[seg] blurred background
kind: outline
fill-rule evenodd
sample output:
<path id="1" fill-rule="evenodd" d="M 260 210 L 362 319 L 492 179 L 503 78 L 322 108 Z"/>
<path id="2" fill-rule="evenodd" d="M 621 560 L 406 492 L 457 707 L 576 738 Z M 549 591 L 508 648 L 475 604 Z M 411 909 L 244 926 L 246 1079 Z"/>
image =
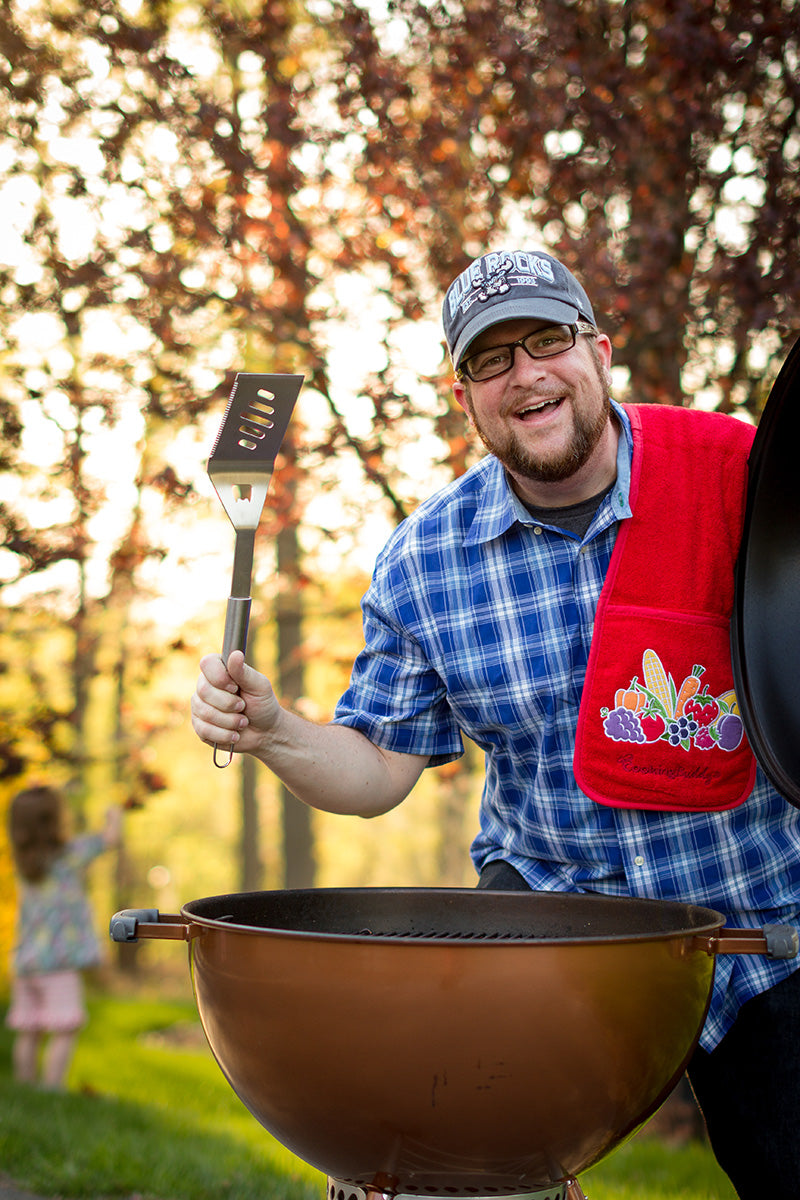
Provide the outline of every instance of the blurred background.
<path id="1" fill-rule="evenodd" d="M 467 468 L 478 452 L 452 399 L 438 316 L 446 284 L 486 248 L 543 248 L 562 258 L 581 278 L 615 347 L 615 397 L 724 410 L 754 422 L 800 323 L 800 17 L 791 0 L 461 0 L 94 0 L 7 0 L 0 14 L 0 526 L 0 812 L 19 788 L 42 779 L 66 790 L 75 830 L 97 827 L 110 803 L 127 806 L 123 846 L 91 871 L 99 925 L 118 907 L 155 906 L 168 912 L 201 895 L 266 887 L 473 883 L 468 853 L 481 785 L 481 756 L 469 745 L 461 762 L 428 772 L 401 809 L 369 823 L 308 813 L 265 769 L 247 760 L 219 772 L 188 724 L 199 655 L 220 648 L 234 534 L 206 476 L 206 463 L 237 371 L 299 372 L 306 381 L 274 475 L 257 544 L 249 659 L 272 677 L 281 698 L 314 719 L 328 720 L 360 644 L 359 601 L 383 538 L 430 491 Z M 0 972 L 6 970 L 16 898 L 5 830 L 0 835 Z M 121 971 L 142 970 L 137 948 L 118 948 Z M 675 520 L 691 520 L 692 497 L 675 495 Z"/>

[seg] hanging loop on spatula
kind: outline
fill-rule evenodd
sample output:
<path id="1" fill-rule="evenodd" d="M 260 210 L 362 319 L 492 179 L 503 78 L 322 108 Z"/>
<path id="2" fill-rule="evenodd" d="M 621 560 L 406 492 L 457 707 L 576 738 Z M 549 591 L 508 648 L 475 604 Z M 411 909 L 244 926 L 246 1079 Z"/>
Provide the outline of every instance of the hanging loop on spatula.
<path id="1" fill-rule="evenodd" d="M 234 649 L 246 650 L 251 600 L 250 596 L 255 539 L 275 462 L 303 381 L 303 375 L 237 373 L 224 417 L 208 462 L 208 475 L 236 532 L 231 590 L 227 606 L 222 655 L 224 664 Z M 222 748 L 214 745 L 214 766 L 225 767 L 233 760 L 233 746 Z M 229 757 L 224 761 L 217 760 L 220 749 Z"/>

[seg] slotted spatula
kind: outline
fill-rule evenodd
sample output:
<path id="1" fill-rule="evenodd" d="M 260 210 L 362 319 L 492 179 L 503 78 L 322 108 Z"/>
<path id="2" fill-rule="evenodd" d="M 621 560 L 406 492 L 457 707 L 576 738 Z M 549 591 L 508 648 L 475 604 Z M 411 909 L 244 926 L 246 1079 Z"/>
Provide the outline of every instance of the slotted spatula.
<path id="1" fill-rule="evenodd" d="M 303 375 L 237 373 L 221 426 L 208 461 L 208 475 L 235 530 L 235 543 L 231 590 L 227 605 L 222 654 L 225 664 L 234 649 L 246 650 L 251 600 L 251 584 L 255 539 L 275 462 L 303 381 Z M 214 764 L 219 767 L 227 766 L 234 755 L 231 748 L 226 762 L 219 762 L 215 745 Z"/>

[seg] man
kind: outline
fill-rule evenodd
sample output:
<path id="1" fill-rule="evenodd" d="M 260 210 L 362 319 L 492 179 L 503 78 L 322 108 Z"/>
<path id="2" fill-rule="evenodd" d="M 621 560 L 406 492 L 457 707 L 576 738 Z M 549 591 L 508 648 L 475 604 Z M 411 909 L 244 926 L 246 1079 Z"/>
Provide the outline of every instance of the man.
<path id="1" fill-rule="evenodd" d="M 425 502 L 395 531 L 380 556 L 363 605 L 365 645 L 331 724 L 318 727 L 281 708 L 267 680 L 234 653 L 225 667 L 218 655 L 206 656 L 192 706 L 194 728 L 202 740 L 256 755 L 303 801 L 327 811 L 373 816 L 400 804 L 426 767 L 458 757 L 465 732 L 486 751 L 486 776 L 479 832 L 472 851 L 482 887 L 596 892 L 680 900 L 719 909 L 731 925 L 755 926 L 798 919 L 800 813 L 777 795 L 757 768 L 741 731 L 727 643 L 735 557 L 741 534 L 751 428 L 728 417 L 663 406 L 620 407 L 610 397 L 611 343 L 598 327 L 585 290 L 564 266 L 542 251 L 484 254 L 454 281 L 444 301 L 444 330 L 456 374 L 453 393 L 489 452 L 474 468 Z M 744 1200 L 800 1195 L 796 1051 L 800 995 L 796 963 L 733 955 L 717 961 L 711 1009 L 690 1072 L 717 1156 Z"/>

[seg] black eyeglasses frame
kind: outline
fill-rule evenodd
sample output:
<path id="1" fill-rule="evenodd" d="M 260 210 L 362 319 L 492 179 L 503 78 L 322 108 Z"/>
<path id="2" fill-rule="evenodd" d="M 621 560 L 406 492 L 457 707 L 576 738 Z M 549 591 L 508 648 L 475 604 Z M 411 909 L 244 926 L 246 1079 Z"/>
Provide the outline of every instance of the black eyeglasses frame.
<path id="1" fill-rule="evenodd" d="M 486 349 L 501 350 L 509 350 L 511 354 L 509 365 L 491 375 L 476 379 L 470 372 L 468 365 L 469 361 L 474 355 L 467 356 L 455 371 L 456 378 L 460 380 L 465 378 L 473 382 L 487 382 L 499 377 L 513 369 L 516 348 L 521 347 L 529 357 L 535 360 L 555 357 L 574 348 L 579 333 L 591 337 L 597 337 L 598 330 L 587 321 L 579 321 L 575 323 L 559 323 L 536 330 L 511 343 L 505 343 Z M 568 328 L 572 335 L 572 341 L 570 345 L 554 351 L 542 354 L 532 354 L 525 344 L 534 333 L 538 334 L 546 331 L 549 328 Z"/>

